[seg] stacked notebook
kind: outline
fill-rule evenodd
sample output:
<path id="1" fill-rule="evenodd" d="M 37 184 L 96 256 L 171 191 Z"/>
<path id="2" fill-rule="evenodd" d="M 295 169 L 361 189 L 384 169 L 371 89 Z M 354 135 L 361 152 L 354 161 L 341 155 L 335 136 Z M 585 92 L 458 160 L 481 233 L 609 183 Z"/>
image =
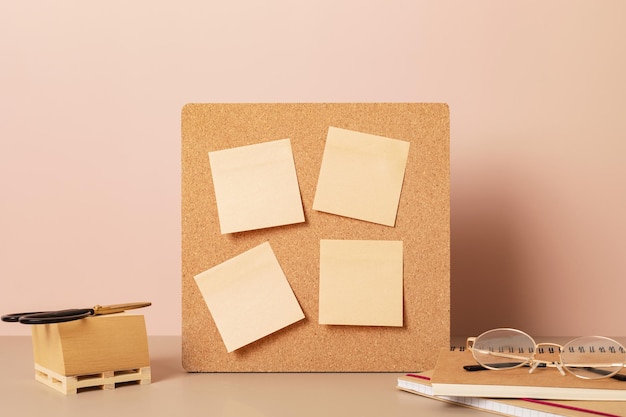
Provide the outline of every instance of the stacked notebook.
<path id="1" fill-rule="evenodd" d="M 519 368 L 508 370 L 467 372 L 462 366 L 475 364 L 475 360 L 469 351 L 442 349 L 434 371 L 417 374 L 408 374 L 398 378 L 398 389 L 439 400 L 449 402 L 506 416 L 540 417 L 559 416 L 626 416 L 626 382 L 610 378 L 595 380 L 584 380 L 568 374 L 563 376 L 555 369 L 538 369 L 530 375 L 527 368 Z"/>

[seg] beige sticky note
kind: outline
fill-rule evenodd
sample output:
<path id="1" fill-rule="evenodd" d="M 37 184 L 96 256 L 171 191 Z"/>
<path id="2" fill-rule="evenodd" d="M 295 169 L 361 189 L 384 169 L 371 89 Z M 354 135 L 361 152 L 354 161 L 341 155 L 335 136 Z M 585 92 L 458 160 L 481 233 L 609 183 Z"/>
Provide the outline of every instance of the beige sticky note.
<path id="1" fill-rule="evenodd" d="M 319 324 L 378 326 L 403 326 L 403 241 L 348 240 L 320 240 L 320 247 L 319 320 Z"/>
<path id="2" fill-rule="evenodd" d="M 394 227 L 408 156 L 409 142 L 333 127 L 329 127 L 313 205 L 313 209 L 320 211 Z"/>
<path id="3" fill-rule="evenodd" d="M 209 152 L 209 157 L 216 198 L 221 233 L 225 234 L 298 223 L 305 221 L 290 140 L 283 139 L 217 151 Z"/>
<path id="4" fill-rule="evenodd" d="M 195 280 L 209 309 L 228 352 L 231 352 L 296 322 L 304 318 L 304 314 L 287 280 L 269 243 L 264 243 L 195 276 Z"/>

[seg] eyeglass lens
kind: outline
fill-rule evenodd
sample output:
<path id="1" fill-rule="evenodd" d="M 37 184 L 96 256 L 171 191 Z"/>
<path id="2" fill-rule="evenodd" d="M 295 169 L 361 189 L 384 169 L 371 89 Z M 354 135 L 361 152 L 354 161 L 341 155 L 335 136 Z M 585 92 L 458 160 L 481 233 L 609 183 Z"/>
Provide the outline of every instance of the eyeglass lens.
<path id="1" fill-rule="evenodd" d="M 592 336 L 588 337 L 581 337 L 573 340 L 564 345 L 561 354 L 561 358 L 564 368 L 576 376 L 587 379 L 595 379 L 608 377 L 613 375 L 620 371 L 626 361 L 626 349 L 618 342 L 609 338 L 597 336 Z"/>
<path id="2" fill-rule="evenodd" d="M 472 348 L 472 353 L 477 362 L 483 366 L 490 369 L 507 369 L 519 367 L 527 363 L 531 360 L 535 346 L 535 342 L 530 336 L 523 332 L 515 329 L 495 329 L 486 332 L 477 337 Z"/>

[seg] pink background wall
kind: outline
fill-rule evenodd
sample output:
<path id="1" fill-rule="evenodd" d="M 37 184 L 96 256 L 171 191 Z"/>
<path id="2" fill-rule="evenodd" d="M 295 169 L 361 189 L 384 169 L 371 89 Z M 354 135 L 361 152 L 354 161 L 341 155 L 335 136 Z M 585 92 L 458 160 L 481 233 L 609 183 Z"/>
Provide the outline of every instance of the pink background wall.
<path id="1" fill-rule="evenodd" d="M 154 305 L 145 311 L 150 334 L 180 334 L 180 109 L 186 102 L 340 102 L 385 101 L 448 102 L 451 109 L 451 164 L 452 334 L 464 335 L 503 325 L 518 326 L 536 335 L 626 334 L 624 320 L 626 208 L 626 140 L 626 1 L 369 1 L 353 0 L 291 1 L 110 1 L 101 3 L 62 0 L 56 1 L 3 1 L 0 7 L 0 312 L 85 306 L 150 299 Z M 27 334 L 27 327 L 0 323 L 0 334 Z"/>

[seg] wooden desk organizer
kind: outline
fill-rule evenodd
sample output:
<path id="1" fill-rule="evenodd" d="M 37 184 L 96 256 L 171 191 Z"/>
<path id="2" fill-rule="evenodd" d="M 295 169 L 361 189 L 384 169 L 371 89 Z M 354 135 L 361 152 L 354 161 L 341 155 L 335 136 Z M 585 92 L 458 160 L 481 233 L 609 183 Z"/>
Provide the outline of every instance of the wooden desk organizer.
<path id="1" fill-rule="evenodd" d="M 75 394 L 83 390 L 92 388 L 111 389 L 127 384 L 149 384 L 151 379 L 147 334 L 143 315 L 114 314 L 91 317 L 69 322 L 32 326 L 32 334 L 35 368 L 35 379 L 65 394 Z"/>

